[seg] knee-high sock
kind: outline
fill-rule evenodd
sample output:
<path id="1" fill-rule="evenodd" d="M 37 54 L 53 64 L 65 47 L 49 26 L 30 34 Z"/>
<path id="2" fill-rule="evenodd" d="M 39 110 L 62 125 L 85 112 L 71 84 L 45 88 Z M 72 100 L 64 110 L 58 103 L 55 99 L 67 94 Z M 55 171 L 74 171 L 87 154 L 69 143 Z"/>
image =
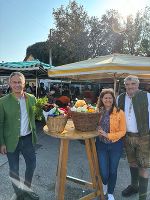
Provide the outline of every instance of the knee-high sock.
<path id="1" fill-rule="evenodd" d="M 131 179 L 131 185 L 135 187 L 136 188 L 138 188 L 139 184 L 139 169 L 136 167 L 130 167 Z"/>
<path id="2" fill-rule="evenodd" d="M 146 200 L 147 194 L 148 180 L 148 178 L 140 177 L 139 180 L 139 200 Z"/>

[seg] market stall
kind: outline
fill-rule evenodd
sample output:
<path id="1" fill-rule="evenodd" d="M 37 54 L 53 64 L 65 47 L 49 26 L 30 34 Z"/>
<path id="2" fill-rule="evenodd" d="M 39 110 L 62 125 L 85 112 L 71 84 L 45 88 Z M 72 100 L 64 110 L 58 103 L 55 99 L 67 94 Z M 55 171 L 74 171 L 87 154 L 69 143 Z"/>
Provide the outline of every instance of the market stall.
<path id="1" fill-rule="evenodd" d="M 36 79 L 36 86 L 38 86 L 38 79 L 47 78 L 47 73 L 48 69 L 50 69 L 54 66 L 38 61 L 40 60 L 33 60 L 35 61 L 31 61 L 15 62 L 4 62 L 0 63 L 0 76 L 9 76 L 12 72 L 17 71 L 18 71 L 22 72 L 25 76 L 27 78 L 32 78 Z M 36 93 L 37 95 L 37 90 Z"/>
<path id="2" fill-rule="evenodd" d="M 106 78 L 109 78 L 114 80 L 114 90 L 116 90 L 116 83 L 118 78 L 123 78 L 130 74 L 134 74 L 143 79 L 150 79 L 150 57 L 137 56 L 120 54 L 110 54 L 112 55 L 100 56 L 95 58 L 82 61 L 64 65 L 56 67 L 50 70 L 48 70 L 48 76 L 51 77 L 68 78 L 76 80 L 95 80 L 95 81 Z"/>

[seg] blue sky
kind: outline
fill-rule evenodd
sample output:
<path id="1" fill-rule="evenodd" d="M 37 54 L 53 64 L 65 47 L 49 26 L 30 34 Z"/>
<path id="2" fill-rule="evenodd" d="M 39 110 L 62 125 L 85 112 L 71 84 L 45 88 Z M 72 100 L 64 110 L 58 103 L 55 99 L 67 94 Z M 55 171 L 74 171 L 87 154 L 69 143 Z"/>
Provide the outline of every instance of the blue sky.
<path id="1" fill-rule="evenodd" d="M 0 62 L 5 61 L 5 62 L 10 61 L 22 61 L 26 54 L 26 48 L 31 45 L 37 42 L 45 41 L 47 38 L 49 33 L 49 29 L 54 27 L 54 22 L 52 14 L 54 8 L 56 9 L 63 5 L 65 6 L 68 5 L 69 0 L 0 0 L 0 58 Z M 106 10 L 112 8 L 117 9 L 124 15 L 135 12 L 138 9 L 145 7 L 145 5 L 150 5 L 150 0 L 76 0 L 79 4 L 84 6 L 85 10 L 87 11 L 90 16 L 96 16 L 100 18 L 102 14 L 104 14 Z"/>

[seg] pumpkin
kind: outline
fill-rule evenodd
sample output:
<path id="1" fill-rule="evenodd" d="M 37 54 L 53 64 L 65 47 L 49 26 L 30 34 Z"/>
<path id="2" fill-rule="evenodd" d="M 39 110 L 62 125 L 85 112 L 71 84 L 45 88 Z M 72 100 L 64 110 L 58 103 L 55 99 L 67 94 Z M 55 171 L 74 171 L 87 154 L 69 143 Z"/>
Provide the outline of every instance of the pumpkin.
<path id="1" fill-rule="evenodd" d="M 89 108 L 88 111 L 89 112 L 91 113 L 96 112 L 95 109 L 91 108 Z"/>

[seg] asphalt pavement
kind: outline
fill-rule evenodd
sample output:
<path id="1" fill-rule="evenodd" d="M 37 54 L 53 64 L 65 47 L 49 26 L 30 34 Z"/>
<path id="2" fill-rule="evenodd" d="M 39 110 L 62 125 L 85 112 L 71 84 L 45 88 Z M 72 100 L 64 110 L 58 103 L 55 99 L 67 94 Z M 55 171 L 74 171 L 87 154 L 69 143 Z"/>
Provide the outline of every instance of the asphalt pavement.
<path id="1" fill-rule="evenodd" d="M 37 165 L 34 175 L 33 180 L 33 184 L 32 189 L 40 196 L 40 200 L 55 200 L 55 184 L 57 164 L 58 159 L 59 145 L 59 139 L 53 138 L 43 133 L 42 126 L 43 128 L 43 124 L 37 123 L 38 140 L 38 144 L 36 145 Z M 69 156 L 68 163 L 67 174 L 84 180 L 90 181 L 90 177 L 87 158 L 84 145 L 80 141 L 76 140 L 70 142 L 69 147 Z M 116 200 L 138 200 L 138 195 L 135 195 L 129 198 L 124 198 L 121 196 L 121 192 L 130 182 L 130 176 L 128 164 L 124 154 L 120 161 L 119 165 L 117 182 L 114 195 Z M 1 182 L 0 187 L 0 200 L 12 200 L 14 192 L 9 177 L 8 161 L 6 156 L 0 155 L 0 178 Z M 68 181 L 66 185 L 65 196 L 65 200 L 76 200 L 89 193 L 90 190 L 78 184 L 73 183 Z M 24 174 L 25 164 L 23 159 L 21 155 L 20 160 L 20 174 L 22 181 L 24 178 Z M 149 185 L 148 192 L 149 190 L 148 200 L 150 200 L 150 180 Z"/>

